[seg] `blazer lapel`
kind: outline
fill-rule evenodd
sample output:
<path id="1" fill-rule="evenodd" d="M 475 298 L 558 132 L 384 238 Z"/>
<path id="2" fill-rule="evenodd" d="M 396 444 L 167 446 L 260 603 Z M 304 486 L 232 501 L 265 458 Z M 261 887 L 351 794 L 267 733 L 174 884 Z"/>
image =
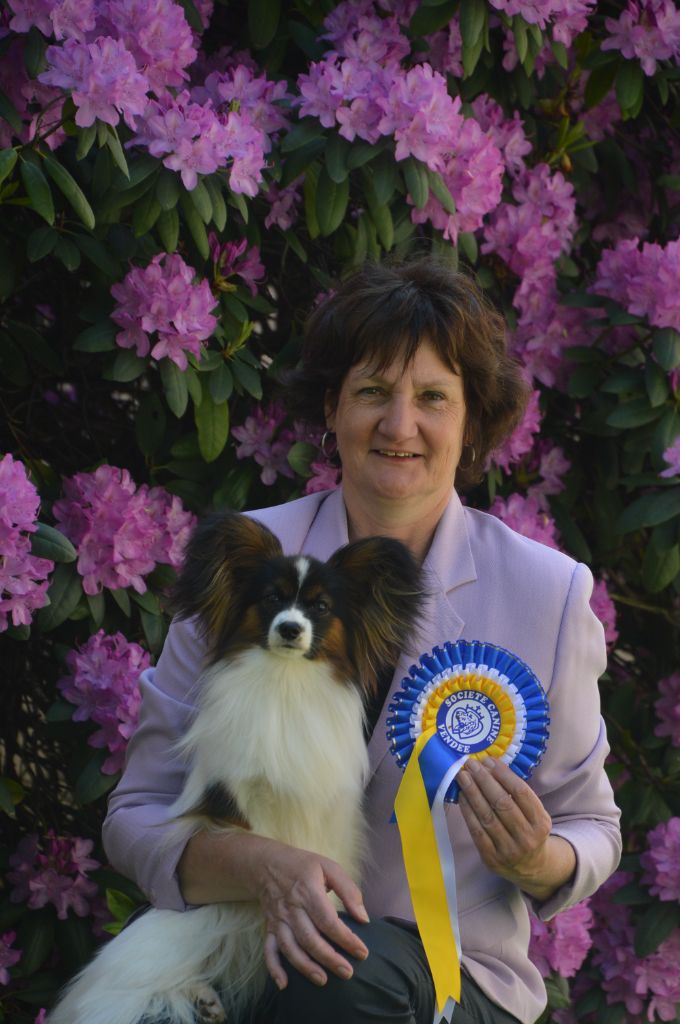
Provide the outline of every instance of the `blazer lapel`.
<path id="1" fill-rule="evenodd" d="M 390 689 L 368 746 L 369 760 L 369 777 L 373 776 L 389 750 L 386 734 L 386 723 L 389 713 L 389 705 L 403 678 L 408 675 L 409 668 L 425 653 L 429 653 L 434 646 L 459 640 L 465 624 L 456 607 L 456 591 L 460 586 L 473 583 L 477 578 L 463 506 L 454 490 L 451 499 L 438 525 L 423 566 L 430 595 L 426 605 L 422 624 L 417 636 L 398 661 Z"/>

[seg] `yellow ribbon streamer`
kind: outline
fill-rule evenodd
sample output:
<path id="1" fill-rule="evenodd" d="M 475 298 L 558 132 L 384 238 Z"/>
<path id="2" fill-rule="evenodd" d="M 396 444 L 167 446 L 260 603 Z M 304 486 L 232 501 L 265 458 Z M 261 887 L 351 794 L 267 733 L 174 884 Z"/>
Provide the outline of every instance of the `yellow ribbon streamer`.
<path id="1" fill-rule="evenodd" d="M 419 754 L 436 729 L 431 728 L 419 736 L 408 762 L 395 801 L 395 814 L 400 833 L 405 868 L 417 923 L 433 979 L 438 1011 L 442 1013 L 449 997 L 460 1003 L 461 984 L 459 955 L 451 923 L 449 906 L 430 807 L 419 764 Z"/>

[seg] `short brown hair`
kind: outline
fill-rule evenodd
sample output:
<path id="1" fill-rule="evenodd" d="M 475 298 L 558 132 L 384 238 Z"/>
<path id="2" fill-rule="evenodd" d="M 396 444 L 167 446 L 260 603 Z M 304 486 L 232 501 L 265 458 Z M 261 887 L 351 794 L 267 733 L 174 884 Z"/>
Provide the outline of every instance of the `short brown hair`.
<path id="1" fill-rule="evenodd" d="M 375 371 L 382 371 L 398 356 L 408 365 L 425 337 L 433 346 L 443 363 L 462 374 L 467 411 L 466 442 L 474 446 L 476 457 L 472 467 L 459 469 L 456 479 L 458 487 L 468 486 L 481 477 L 489 453 L 500 444 L 521 418 L 529 392 L 516 361 L 507 352 L 504 319 L 495 311 L 469 274 L 455 271 L 434 256 L 407 262 L 368 263 L 345 279 L 335 293 L 312 312 L 306 323 L 300 367 L 287 381 L 286 400 L 295 414 L 313 423 L 323 423 L 325 395 L 336 396 L 350 367 L 366 360 L 375 361 Z"/>

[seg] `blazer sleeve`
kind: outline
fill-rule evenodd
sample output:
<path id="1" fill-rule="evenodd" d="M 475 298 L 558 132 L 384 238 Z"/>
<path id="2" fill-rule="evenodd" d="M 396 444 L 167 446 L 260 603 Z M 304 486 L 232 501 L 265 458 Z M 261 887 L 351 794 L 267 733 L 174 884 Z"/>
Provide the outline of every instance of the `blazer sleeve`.
<path id="1" fill-rule="evenodd" d="M 192 692 L 201 671 L 203 647 L 190 622 L 174 621 L 171 626 L 156 668 L 146 670 L 139 679 L 142 698 L 139 725 L 128 746 L 125 772 L 110 798 L 102 835 L 105 851 L 112 865 L 125 876 L 132 879 L 156 907 L 181 910 L 186 908 L 176 876 L 176 868 L 186 841 L 171 838 L 168 810 L 183 788 L 185 771 L 183 761 L 174 753 L 174 745 L 187 728 L 194 711 Z"/>
<path id="2" fill-rule="evenodd" d="M 532 909 L 543 921 L 591 895 L 616 869 L 621 853 L 620 815 L 604 765 L 609 750 L 604 723 L 601 716 L 598 679 L 607 665 L 603 627 L 590 608 L 589 600 L 592 589 L 592 575 L 586 566 L 577 563 L 573 572 L 556 644 L 553 677 L 548 691 L 551 720 L 548 748 L 543 762 L 534 777 L 534 787 L 553 820 L 552 833 L 569 841 L 576 853 L 576 870 L 571 880 L 542 904 L 530 900 Z"/>

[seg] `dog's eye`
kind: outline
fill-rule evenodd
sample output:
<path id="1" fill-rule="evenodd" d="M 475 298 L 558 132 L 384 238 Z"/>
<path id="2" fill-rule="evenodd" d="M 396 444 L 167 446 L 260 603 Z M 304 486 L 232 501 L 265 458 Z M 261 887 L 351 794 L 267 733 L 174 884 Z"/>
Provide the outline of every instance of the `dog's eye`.
<path id="1" fill-rule="evenodd" d="M 321 613 L 325 613 L 329 610 L 329 606 L 328 602 L 323 599 L 317 599 L 313 606 L 317 612 Z"/>
<path id="2" fill-rule="evenodd" d="M 279 605 L 283 602 L 283 598 L 279 594 L 275 593 L 271 593 L 264 596 L 264 603 L 268 605 L 273 607 Z"/>

